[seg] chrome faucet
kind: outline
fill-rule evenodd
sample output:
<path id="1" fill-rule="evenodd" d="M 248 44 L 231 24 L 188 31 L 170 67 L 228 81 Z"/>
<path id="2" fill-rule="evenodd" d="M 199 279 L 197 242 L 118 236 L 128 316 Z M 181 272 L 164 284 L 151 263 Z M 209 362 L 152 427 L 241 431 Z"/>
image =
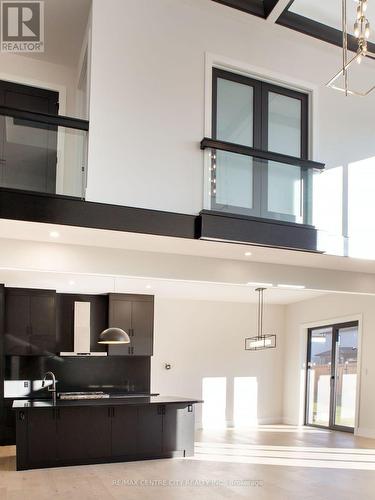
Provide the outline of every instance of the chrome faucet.
<path id="1" fill-rule="evenodd" d="M 53 404 L 56 404 L 56 382 L 57 384 L 56 378 L 53 372 L 49 371 L 45 374 L 43 381 L 42 382 L 42 387 L 45 387 L 45 381 L 46 383 L 48 377 L 50 377 L 52 380 L 52 385 L 49 385 L 47 389 L 48 389 L 49 392 L 52 392 L 52 398 Z"/>

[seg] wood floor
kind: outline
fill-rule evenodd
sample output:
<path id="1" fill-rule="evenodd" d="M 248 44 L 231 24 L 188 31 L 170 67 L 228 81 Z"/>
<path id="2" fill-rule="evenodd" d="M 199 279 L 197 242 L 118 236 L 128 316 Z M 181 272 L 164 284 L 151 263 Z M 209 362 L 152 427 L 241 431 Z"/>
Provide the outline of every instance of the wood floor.
<path id="1" fill-rule="evenodd" d="M 0 447 L 0 500 L 49 500 L 53 499 L 82 500 L 88 499 L 93 500 L 113 499 L 142 500 L 196 499 L 201 500 L 238 498 L 264 500 L 354 500 L 375 500 L 375 440 L 359 438 L 347 433 L 325 431 L 309 428 L 296 428 L 289 426 L 262 426 L 253 430 L 199 431 L 196 437 L 196 453 L 193 458 L 161 460 L 48 469 L 19 472 L 15 471 L 15 447 Z"/>

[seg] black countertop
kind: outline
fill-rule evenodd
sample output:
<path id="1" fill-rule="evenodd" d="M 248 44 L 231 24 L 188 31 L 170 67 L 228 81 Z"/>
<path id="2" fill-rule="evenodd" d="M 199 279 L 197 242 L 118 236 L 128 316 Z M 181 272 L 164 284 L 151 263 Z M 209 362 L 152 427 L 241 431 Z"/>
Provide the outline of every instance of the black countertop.
<path id="1" fill-rule="evenodd" d="M 12 408 L 16 410 L 21 409 L 60 407 L 109 406 L 134 405 L 140 406 L 154 404 L 178 404 L 182 403 L 191 404 L 202 403 L 203 401 L 198 399 L 169 396 L 162 396 L 143 397 L 121 397 L 97 399 L 73 400 L 62 400 L 58 399 L 55 404 L 50 400 L 14 400 Z"/>

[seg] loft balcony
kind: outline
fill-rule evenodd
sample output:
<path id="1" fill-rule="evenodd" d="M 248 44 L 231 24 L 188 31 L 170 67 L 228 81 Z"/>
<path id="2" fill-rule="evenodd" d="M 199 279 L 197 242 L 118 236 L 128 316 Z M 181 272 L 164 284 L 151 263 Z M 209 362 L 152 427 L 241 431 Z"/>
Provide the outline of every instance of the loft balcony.
<path id="1" fill-rule="evenodd" d="M 0 133 L 1 137 L 0 154 L 0 187 L 45 194 L 69 196 L 84 199 L 86 186 L 87 172 L 87 147 L 89 122 L 85 120 L 53 114 L 35 112 L 6 106 L 0 106 Z"/>
<path id="2" fill-rule="evenodd" d="M 204 138 L 201 143 L 201 149 L 208 151 L 206 171 L 208 171 L 209 197 L 210 210 L 205 210 L 201 213 L 202 219 L 202 237 L 206 239 L 216 239 L 275 246 L 279 246 L 317 251 L 317 231 L 312 224 L 313 202 L 313 176 L 324 169 L 324 164 L 306 159 L 212 139 Z"/>
<path id="3" fill-rule="evenodd" d="M 2 138 L 0 161 L 0 218 L 45 222 L 189 238 L 219 240 L 311 251 L 317 251 L 317 232 L 311 223 L 312 205 L 312 181 L 314 173 L 325 167 L 320 163 L 206 138 L 201 143 L 201 148 L 209 152 L 211 210 L 202 210 L 199 215 L 182 214 L 84 201 L 87 182 L 87 155 L 89 122 L 81 119 L 44 113 L 38 113 L 11 107 L 0 106 L 0 131 Z M 246 186 L 243 179 L 250 179 Z"/>

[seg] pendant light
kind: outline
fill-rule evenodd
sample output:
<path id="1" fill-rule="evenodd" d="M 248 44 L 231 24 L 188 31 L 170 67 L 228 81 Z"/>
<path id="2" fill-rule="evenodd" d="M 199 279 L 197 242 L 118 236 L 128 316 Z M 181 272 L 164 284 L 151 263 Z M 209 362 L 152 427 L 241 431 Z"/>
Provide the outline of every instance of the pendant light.
<path id="1" fill-rule="evenodd" d="M 100 344 L 126 344 L 131 342 L 129 336 L 123 329 L 115 327 L 110 328 L 106 329 L 100 334 L 98 342 Z"/>
<path id="2" fill-rule="evenodd" d="M 101 332 L 98 342 L 100 344 L 126 344 L 130 343 L 130 338 L 126 331 L 118 327 L 110 327 Z M 113 281 L 113 292 L 116 293 L 116 279 L 114 276 Z"/>
<path id="3" fill-rule="evenodd" d="M 263 333 L 263 327 L 264 305 L 264 292 L 267 288 L 258 288 L 255 290 L 258 294 L 258 299 L 257 322 L 257 334 L 255 337 L 245 338 L 245 350 L 249 350 L 254 351 L 267 349 L 276 347 L 276 334 L 267 334 Z"/>
<path id="4" fill-rule="evenodd" d="M 345 95 L 368 96 L 375 88 L 375 84 L 363 91 L 359 90 L 349 89 L 349 70 L 355 62 L 359 64 L 367 56 L 374 58 L 375 54 L 368 51 L 368 40 L 370 36 L 370 24 L 366 14 L 368 4 L 368 0 L 355 0 L 357 5 L 356 10 L 356 19 L 354 25 L 354 36 L 357 40 L 357 50 L 355 55 L 350 59 L 348 59 L 348 41 L 347 18 L 347 0 L 342 0 L 342 67 L 330 81 L 325 86 L 345 93 Z M 344 78 L 342 87 L 337 82 L 340 77 Z"/>

